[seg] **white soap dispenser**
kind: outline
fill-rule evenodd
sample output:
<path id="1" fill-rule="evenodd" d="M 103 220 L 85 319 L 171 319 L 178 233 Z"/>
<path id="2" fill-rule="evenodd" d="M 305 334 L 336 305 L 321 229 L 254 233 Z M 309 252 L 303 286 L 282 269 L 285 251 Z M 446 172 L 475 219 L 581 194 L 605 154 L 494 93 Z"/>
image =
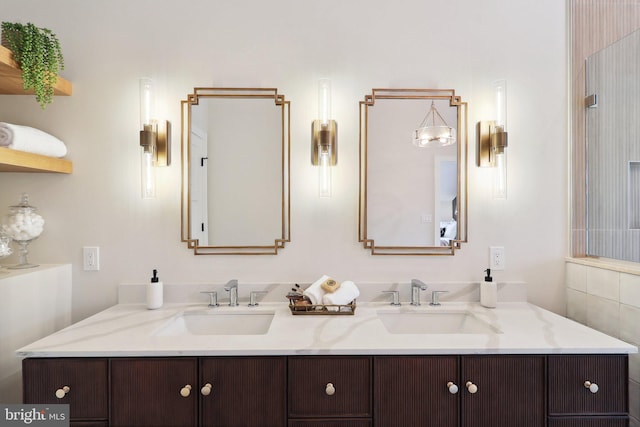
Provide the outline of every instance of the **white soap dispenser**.
<path id="1" fill-rule="evenodd" d="M 480 285 L 480 302 L 482 306 L 489 308 L 495 308 L 497 303 L 497 285 L 493 282 L 490 269 L 485 269 L 486 275 L 483 282 Z"/>
<path id="2" fill-rule="evenodd" d="M 146 294 L 147 300 L 147 309 L 156 309 L 160 308 L 163 304 L 163 284 L 157 276 L 157 271 L 155 268 L 153 271 L 153 276 L 147 286 L 147 290 Z"/>

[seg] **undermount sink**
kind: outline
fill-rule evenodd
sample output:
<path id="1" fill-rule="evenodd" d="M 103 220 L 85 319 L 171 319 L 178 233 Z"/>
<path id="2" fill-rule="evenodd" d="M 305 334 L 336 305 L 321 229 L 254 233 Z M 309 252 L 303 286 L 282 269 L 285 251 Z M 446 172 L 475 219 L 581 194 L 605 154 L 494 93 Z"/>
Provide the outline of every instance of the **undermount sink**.
<path id="1" fill-rule="evenodd" d="M 175 317 L 159 330 L 155 335 L 160 336 L 205 335 L 259 335 L 266 334 L 271 324 L 275 312 L 260 311 L 252 312 L 243 311 L 239 312 L 227 312 L 221 313 L 213 311 L 184 312 Z"/>
<path id="2" fill-rule="evenodd" d="M 475 317 L 472 313 L 465 311 L 447 311 L 443 310 L 425 311 L 399 311 L 381 310 L 376 313 L 389 333 L 394 334 L 499 334 L 503 332 L 482 320 Z"/>

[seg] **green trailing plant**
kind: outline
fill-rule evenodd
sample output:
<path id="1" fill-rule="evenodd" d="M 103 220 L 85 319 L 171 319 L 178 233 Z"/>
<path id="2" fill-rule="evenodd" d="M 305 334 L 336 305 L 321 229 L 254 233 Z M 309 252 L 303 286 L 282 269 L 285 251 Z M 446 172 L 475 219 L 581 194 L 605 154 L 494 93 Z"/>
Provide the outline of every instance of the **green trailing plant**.
<path id="1" fill-rule="evenodd" d="M 36 99 L 43 109 L 53 101 L 54 87 L 58 77 L 58 72 L 64 69 L 64 61 L 59 41 L 54 33 L 50 29 L 36 27 L 33 23 L 22 24 L 18 23 L 2 22 L 2 44 L 12 51 L 14 58 L 22 70 L 23 85 L 25 90 L 34 90 Z"/>

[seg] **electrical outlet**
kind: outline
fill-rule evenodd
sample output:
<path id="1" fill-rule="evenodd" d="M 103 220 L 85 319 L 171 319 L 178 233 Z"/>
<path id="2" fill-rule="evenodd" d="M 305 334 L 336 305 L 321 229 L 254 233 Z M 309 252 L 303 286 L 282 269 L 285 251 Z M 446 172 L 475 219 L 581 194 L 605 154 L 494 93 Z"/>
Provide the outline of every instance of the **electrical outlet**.
<path id="1" fill-rule="evenodd" d="M 422 213 L 421 216 L 421 222 L 424 223 L 433 223 L 433 215 L 429 213 Z"/>
<path id="2" fill-rule="evenodd" d="M 97 271 L 100 269 L 99 258 L 99 247 L 83 247 L 83 267 L 84 271 Z"/>
<path id="3" fill-rule="evenodd" d="M 489 264 L 489 268 L 493 270 L 505 270 L 506 266 L 505 253 L 505 247 L 497 247 L 493 246 L 489 248 L 490 255 Z"/>

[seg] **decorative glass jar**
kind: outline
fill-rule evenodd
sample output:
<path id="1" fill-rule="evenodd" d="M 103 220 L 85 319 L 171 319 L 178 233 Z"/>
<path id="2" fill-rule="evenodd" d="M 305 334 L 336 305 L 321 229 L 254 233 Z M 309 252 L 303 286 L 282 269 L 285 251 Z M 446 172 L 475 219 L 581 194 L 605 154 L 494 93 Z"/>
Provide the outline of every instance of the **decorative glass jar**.
<path id="1" fill-rule="evenodd" d="M 2 229 L 0 229 L 0 259 L 4 258 L 12 254 L 12 250 L 10 246 L 11 238 L 2 232 Z M 0 273 L 2 273 L 3 269 L 2 265 L 0 265 Z"/>
<path id="2" fill-rule="evenodd" d="M 24 192 L 21 196 L 19 205 L 9 206 L 9 213 L 6 217 L 3 226 L 3 232 L 19 245 L 19 263 L 8 268 L 13 269 L 19 269 L 36 267 L 38 264 L 30 264 L 27 259 L 28 249 L 28 244 L 39 236 L 43 232 L 44 220 L 37 212 L 35 207 L 29 205 L 28 195 Z"/>

